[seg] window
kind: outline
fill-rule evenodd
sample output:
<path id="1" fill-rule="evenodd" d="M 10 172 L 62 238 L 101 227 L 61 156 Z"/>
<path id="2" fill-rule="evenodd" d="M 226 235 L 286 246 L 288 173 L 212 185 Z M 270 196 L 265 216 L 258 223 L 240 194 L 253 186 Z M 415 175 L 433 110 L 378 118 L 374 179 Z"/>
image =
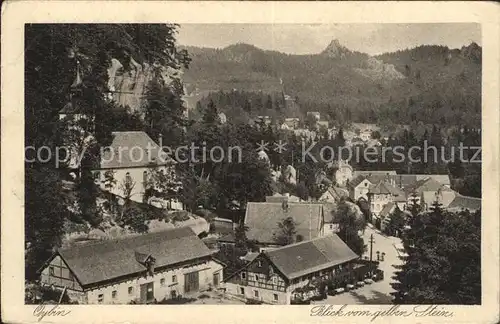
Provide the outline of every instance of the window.
<path id="1" fill-rule="evenodd" d="M 368 183 L 365 183 L 365 187 L 368 186 Z"/>
<path id="2" fill-rule="evenodd" d="M 116 299 L 117 295 L 117 291 L 115 290 L 113 291 L 112 292 L 112 298 L 115 299 Z"/>
<path id="3" fill-rule="evenodd" d="M 131 286 L 129 287 L 128 288 L 128 294 L 131 295 L 133 294 L 133 287 Z"/>
<path id="4" fill-rule="evenodd" d="M 278 278 L 274 277 L 272 279 L 273 284 L 276 284 L 277 283 L 277 279 Z"/>
<path id="5" fill-rule="evenodd" d="M 165 278 L 161 278 L 160 280 L 160 284 L 161 286 L 165 286 Z"/>
<path id="6" fill-rule="evenodd" d="M 103 294 L 99 294 L 98 297 L 98 303 L 101 303 L 99 304 L 103 303 L 104 297 L 104 295 Z"/>
<path id="7" fill-rule="evenodd" d="M 258 262 L 258 267 L 262 267 L 262 262 L 260 259 Z"/>
<path id="8" fill-rule="evenodd" d="M 274 294 L 273 293 L 274 301 L 278 301 L 278 294 Z"/>
<path id="9" fill-rule="evenodd" d="M 259 296 L 259 291 L 258 290 L 254 290 L 254 297 L 258 298 Z"/>
<path id="10" fill-rule="evenodd" d="M 255 274 L 255 281 L 259 281 L 259 275 L 257 274 Z"/>
<path id="11" fill-rule="evenodd" d="M 172 275 L 172 281 L 173 283 L 177 283 L 177 279 L 176 275 Z"/>
<path id="12" fill-rule="evenodd" d="M 243 287 L 240 287 L 240 294 L 244 295 L 245 293 L 245 291 Z"/>
<path id="13" fill-rule="evenodd" d="M 244 272 L 241 273 L 241 278 L 244 279 L 246 278 L 246 273 Z"/>
<path id="14" fill-rule="evenodd" d="M 51 266 L 49 268 L 49 274 L 53 276 L 54 276 L 54 268 L 55 267 Z"/>
<path id="15" fill-rule="evenodd" d="M 177 297 L 177 293 L 176 290 L 172 290 L 170 294 L 171 294 L 171 298 L 173 299 Z"/>

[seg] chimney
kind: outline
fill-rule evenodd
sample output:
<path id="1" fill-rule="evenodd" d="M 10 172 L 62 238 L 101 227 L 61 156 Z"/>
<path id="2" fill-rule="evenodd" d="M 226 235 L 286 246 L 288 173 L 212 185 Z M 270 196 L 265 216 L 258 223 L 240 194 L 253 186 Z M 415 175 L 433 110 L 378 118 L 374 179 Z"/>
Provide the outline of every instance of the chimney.
<path id="1" fill-rule="evenodd" d="M 146 265 L 148 270 L 147 270 L 149 275 L 154 276 L 155 260 L 153 257 L 149 257 L 147 261 L 146 260 Z"/>

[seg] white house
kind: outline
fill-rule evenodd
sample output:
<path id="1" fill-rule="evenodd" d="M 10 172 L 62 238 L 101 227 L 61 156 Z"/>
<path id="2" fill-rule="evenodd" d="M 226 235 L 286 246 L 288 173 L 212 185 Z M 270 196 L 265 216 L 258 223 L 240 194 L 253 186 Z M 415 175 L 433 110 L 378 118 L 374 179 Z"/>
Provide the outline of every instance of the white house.
<path id="1" fill-rule="evenodd" d="M 139 202 L 144 202 L 144 196 L 146 188 L 151 184 L 151 178 L 153 173 L 158 172 L 163 173 L 166 177 L 171 179 L 174 190 L 178 189 L 179 184 L 176 178 L 174 165 L 175 161 L 170 158 L 145 132 L 139 131 L 112 132 L 113 139 L 111 145 L 104 150 L 99 167 L 93 170 L 95 182 L 99 184 L 103 190 L 107 190 L 121 197 L 129 196 L 131 200 Z M 167 202 L 168 208 L 182 210 L 182 204 L 176 199 L 173 198 Z M 115 179 L 115 183 L 111 185 L 109 178 Z"/>
<path id="2" fill-rule="evenodd" d="M 340 160 L 338 164 L 338 167 L 335 173 L 335 177 L 336 183 L 340 186 L 344 186 L 346 185 L 348 181 L 352 179 L 353 172 L 353 168 L 349 165 L 347 161 Z"/>

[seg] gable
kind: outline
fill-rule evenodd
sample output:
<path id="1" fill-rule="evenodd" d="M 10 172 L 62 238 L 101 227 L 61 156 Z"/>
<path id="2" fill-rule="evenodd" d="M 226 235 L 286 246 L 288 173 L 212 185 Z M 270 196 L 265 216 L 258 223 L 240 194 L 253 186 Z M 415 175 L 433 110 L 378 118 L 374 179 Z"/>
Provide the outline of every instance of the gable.
<path id="1" fill-rule="evenodd" d="M 61 287 L 66 287 L 70 289 L 76 290 L 83 291 L 82 286 L 78 278 L 59 254 L 55 253 L 52 257 L 39 272 L 40 272 L 40 281 L 45 284 L 49 285 L 53 285 Z"/>

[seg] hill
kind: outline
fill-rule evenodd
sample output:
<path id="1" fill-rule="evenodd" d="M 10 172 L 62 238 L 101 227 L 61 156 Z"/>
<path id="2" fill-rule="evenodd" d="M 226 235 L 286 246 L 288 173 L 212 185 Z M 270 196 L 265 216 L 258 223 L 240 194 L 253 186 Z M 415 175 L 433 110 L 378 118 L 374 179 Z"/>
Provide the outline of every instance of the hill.
<path id="1" fill-rule="evenodd" d="M 452 49 L 442 46 L 423 46 L 373 57 L 367 54 L 349 50 L 334 39 L 321 53 L 308 55 L 295 55 L 263 50 L 249 44 L 234 44 L 222 49 L 186 47 L 192 59 L 189 69 L 184 72 L 184 81 L 190 89 L 197 89 L 202 92 L 238 90 L 252 92 L 276 93 L 282 91 L 281 78 L 287 94 L 298 99 L 303 110 L 317 110 L 334 119 L 340 117 L 357 122 L 380 122 L 384 120 L 396 123 L 409 123 L 417 121 L 448 124 L 457 123 L 476 127 L 480 124 L 481 82 L 481 47 L 474 43 L 460 49 Z"/>

